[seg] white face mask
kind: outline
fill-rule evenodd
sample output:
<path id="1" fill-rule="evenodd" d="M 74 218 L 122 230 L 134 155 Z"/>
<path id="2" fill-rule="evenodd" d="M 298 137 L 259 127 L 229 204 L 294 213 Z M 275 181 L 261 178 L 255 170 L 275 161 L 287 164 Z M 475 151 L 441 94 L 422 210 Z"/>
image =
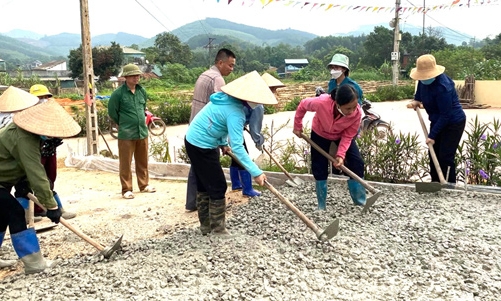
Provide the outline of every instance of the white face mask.
<path id="1" fill-rule="evenodd" d="M 342 116 L 346 116 L 342 111 L 339 105 L 336 105 L 338 111 Z"/>
<path id="2" fill-rule="evenodd" d="M 259 104 L 258 103 L 248 102 L 247 100 L 247 104 L 252 108 L 250 109 L 255 109 Z"/>
<path id="3" fill-rule="evenodd" d="M 343 73 L 343 71 L 339 70 L 334 70 L 334 69 L 330 71 L 331 75 L 332 78 L 335 79 L 339 78 Z"/>

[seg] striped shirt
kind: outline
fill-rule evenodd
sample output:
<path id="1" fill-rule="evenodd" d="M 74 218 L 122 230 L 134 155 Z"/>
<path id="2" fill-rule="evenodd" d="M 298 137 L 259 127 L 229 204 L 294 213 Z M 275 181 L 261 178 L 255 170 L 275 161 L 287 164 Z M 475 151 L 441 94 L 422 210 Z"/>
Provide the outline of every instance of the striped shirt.
<path id="1" fill-rule="evenodd" d="M 201 74 L 197 80 L 194 90 L 194 94 L 192 103 L 190 119 L 190 123 L 196 115 L 209 101 L 210 96 L 214 93 L 221 91 L 221 87 L 225 85 L 225 81 L 218 68 L 214 64 L 211 68 Z"/>

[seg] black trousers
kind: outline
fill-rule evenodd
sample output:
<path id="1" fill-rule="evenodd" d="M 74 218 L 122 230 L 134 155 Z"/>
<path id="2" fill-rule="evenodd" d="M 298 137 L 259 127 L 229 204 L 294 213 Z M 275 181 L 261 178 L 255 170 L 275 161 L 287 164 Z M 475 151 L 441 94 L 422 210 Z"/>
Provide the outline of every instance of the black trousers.
<path id="1" fill-rule="evenodd" d="M 435 152 L 444 177 L 448 183 L 456 183 L 456 172 L 455 155 L 465 128 L 466 120 L 462 121 L 463 122 L 448 125 L 437 135 L 433 147 Z M 439 182 L 437 170 L 432 160 L 430 152 L 429 154 L 430 162 L 430 173 L 432 182 Z M 449 175 L 447 178 L 447 171 L 449 168 Z M 433 129 L 433 124 L 429 127 Z"/>
<path id="2" fill-rule="evenodd" d="M 187 154 L 191 162 L 191 168 L 195 174 L 198 192 L 207 192 L 212 200 L 217 200 L 224 199 L 227 188 L 226 178 L 220 163 L 220 151 L 218 148 L 214 149 L 205 149 L 194 146 L 185 139 L 184 139 Z"/>
<path id="3" fill-rule="evenodd" d="M 344 162 L 344 166 L 361 178 L 365 177 L 364 176 L 364 162 L 362 158 L 357 145 L 355 139 L 352 139 L 350 146 L 347 151 L 345 157 Z M 315 149 L 316 148 L 311 147 L 311 152 L 312 172 L 314 177 L 316 181 L 326 180 L 328 176 L 329 160 L 323 155 Z M 340 140 L 333 141 L 324 138 L 312 131 L 311 134 L 311 140 L 321 147 L 325 152 L 329 153 L 329 149 L 332 141 L 337 145 L 339 145 Z"/>
<path id="4" fill-rule="evenodd" d="M 5 232 L 8 225 L 10 234 L 13 234 L 21 232 L 27 229 L 24 209 L 21 205 L 10 193 L 11 187 L 5 188 L 0 188 L 0 205 L 2 209 L 0 211 L 0 232 Z M 7 185 L 1 185 L 5 187 Z"/>

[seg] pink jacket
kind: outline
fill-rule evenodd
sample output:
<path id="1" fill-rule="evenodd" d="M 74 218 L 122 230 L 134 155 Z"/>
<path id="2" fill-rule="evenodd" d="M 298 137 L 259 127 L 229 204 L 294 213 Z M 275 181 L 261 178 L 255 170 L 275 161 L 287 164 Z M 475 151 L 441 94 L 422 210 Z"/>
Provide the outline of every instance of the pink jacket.
<path id="1" fill-rule="evenodd" d="M 316 112 L 313 118 L 312 125 L 312 130 L 320 136 L 331 141 L 340 140 L 336 156 L 341 156 L 344 160 L 346 152 L 350 146 L 352 140 L 357 134 L 359 128 L 362 115 L 362 110 L 359 104 L 357 110 L 348 116 L 342 116 L 341 114 L 334 120 L 335 101 L 331 98 L 329 94 L 323 94 L 317 97 L 306 98 L 301 101 L 296 111 L 294 121 L 294 130 L 302 130 L 303 127 L 302 122 L 303 118 L 307 111 Z"/>

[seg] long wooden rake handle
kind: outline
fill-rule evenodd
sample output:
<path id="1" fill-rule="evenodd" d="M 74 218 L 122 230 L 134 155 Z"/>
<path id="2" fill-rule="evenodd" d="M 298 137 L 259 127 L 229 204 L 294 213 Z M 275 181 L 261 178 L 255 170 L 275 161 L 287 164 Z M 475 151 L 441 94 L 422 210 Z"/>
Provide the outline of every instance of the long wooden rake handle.
<path id="1" fill-rule="evenodd" d="M 430 152 L 431 157 L 437 171 L 438 176 L 441 184 L 447 184 L 447 182 L 444 177 L 434 149 L 433 144 L 429 143 L 428 144 L 428 148 Z M 416 111 L 426 139 L 428 138 L 428 132 L 427 128 L 425 124 L 419 108 L 416 108 L 415 111 Z"/>

